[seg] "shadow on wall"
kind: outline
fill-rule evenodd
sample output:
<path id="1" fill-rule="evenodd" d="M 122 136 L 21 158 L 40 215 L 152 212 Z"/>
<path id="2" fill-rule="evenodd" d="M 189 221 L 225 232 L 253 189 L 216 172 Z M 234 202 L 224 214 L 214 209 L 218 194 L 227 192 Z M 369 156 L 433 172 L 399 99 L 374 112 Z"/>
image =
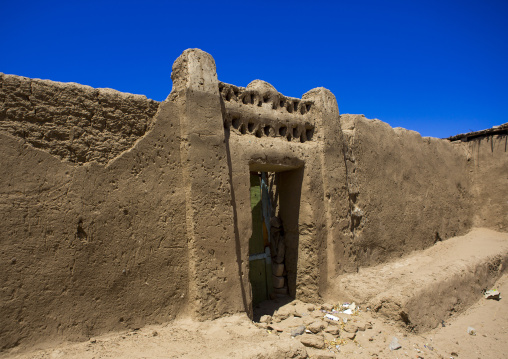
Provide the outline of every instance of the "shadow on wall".
<path id="1" fill-rule="evenodd" d="M 245 287 L 243 279 L 242 261 L 242 251 L 238 225 L 238 216 L 236 202 L 236 197 L 233 182 L 231 152 L 229 144 L 230 131 L 226 128 L 225 132 L 225 139 L 226 155 L 228 167 L 228 171 L 230 184 L 231 198 L 231 203 L 233 210 L 233 214 L 235 242 L 235 250 L 238 269 L 239 282 L 241 287 L 242 302 L 246 312 L 252 318 L 252 307 L 248 304 Z M 223 104 L 221 101 L 222 106 L 223 108 Z M 224 111 L 224 107 L 222 110 Z"/>
<path id="2" fill-rule="evenodd" d="M 285 263 L 287 275 L 289 294 L 291 297 L 295 297 L 296 293 L 297 274 L 299 251 L 299 217 L 300 209 L 301 191 L 304 173 L 304 167 L 293 170 L 276 173 L 276 180 L 278 183 L 279 207 L 279 213 L 284 229 L 284 240 L 286 248 L 285 259 Z"/>

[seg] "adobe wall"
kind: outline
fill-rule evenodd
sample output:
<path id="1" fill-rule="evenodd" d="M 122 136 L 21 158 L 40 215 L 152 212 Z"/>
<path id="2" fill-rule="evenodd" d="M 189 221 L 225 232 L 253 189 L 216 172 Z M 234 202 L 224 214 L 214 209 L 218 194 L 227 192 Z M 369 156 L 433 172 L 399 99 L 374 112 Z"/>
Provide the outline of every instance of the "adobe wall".
<path id="1" fill-rule="evenodd" d="M 508 200 L 506 194 L 508 187 L 508 135 L 504 134 L 496 134 L 492 135 L 482 136 L 470 140 L 463 144 L 468 149 L 468 159 L 473 181 L 473 191 L 475 202 L 474 226 L 478 227 L 485 227 L 504 232 L 508 232 Z"/>
<path id="2" fill-rule="evenodd" d="M 63 83 L 4 74 L 0 73 L 0 130 L 22 138 L 36 148 L 44 150 L 64 160 L 79 163 L 95 161 L 102 163 L 106 163 L 133 145 L 135 141 L 146 133 L 160 104 L 143 96 L 123 93 L 110 89 L 97 89 L 73 83 Z"/>
<path id="3" fill-rule="evenodd" d="M 172 70 L 173 89 L 168 99 L 175 102 L 180 123 L 179 134 L 182 171 L 181 179 L 185 199 L 187 239 L 189 258 L 189 313 L 200 320 L 216 318 L 227 313 L 246 312 L 251 303 L 250 294 L 246 292 L 242 278 L 246 273 L 241 272 L 238 241 L 235 234 L 231 179 L 228 165 L 224 131 L 222 106 L 219 93 L 219 86 L 214 60 L 210 55 L 198 49 L 188 49 L 174 63 Z"/>
<path id="4" fill-rule="evenodd" d="M 455 143 L 435 138 L 422 138 L 418 133 L 399 128 L 392 128 L 387 124 L 377 120 L 369 120 L 361 115 L 341 115 L 341 123 L 347 147 L 345 153 L 348 180 L 350 224 L 347 230 L 349 239 L 344 243 L 344 259 L 338 263 L 342 271 L 353 271 L 360 266 L 373 265 L 418 249 L 426 248 L 438 241 L 467 232 L 473 225 L 472 185 L 467 162 L 467 153 L 461 143 Z"/>
<path id="5" fill-rule="evenodd" d="M 26 140 L 11 136 L 17 118 L 20 128 L 32 123 L 22 116 L 12 119 L 13 113 L 25 113 L 25 107 L 19 103 L 19 109 L 9 100 L 3 104 L 7 118 L 3 118 L 2 125 L 9 130 L 0 134 L 0 216 L 2 227 L 0 234 L 0 318 L 0 348 L 58 338 L 73 339 L 86 339 L 101 332 L 136 327 L 149 323 L 168 321 L 187 312 L 189 285 L 189 260 L 187 238 L 185 200 L 180 151 L 179 119 L 176 113 L 175 100 L 162 103 L 151 130 L 133 147 L 105 165 L 95 162 L 79 165 L 65 161 L 45 151 L 66 149 L 64 138 L 60 143 L 49 139 L 43 151 L 30 145 L 31 134 Z M 109 99 L 112 112 L 123 122 L 122 113 L 137 113 L 138 107 L 124 108 L 140 102 L 130 101 L 132 95 L 115 95 Z M 110 136 L 112 143 L 123 136 L 120 124 L 117 132 L 96 133 L 95 144 L 99 147 L 101 135 Z M 49 84 L 46 88 L 50 93 L 58 87 L 64 94 L 77 89 L 74 85 Z M 67 113 L 82 103 L 82 98 L 78 95 L 59 111 Z M 35 122 L 33 126 L 56 128 L 64 132 L 70 128 L 68 124 L 50 125 L 48 117 L 43 125 Z M 10 84 L 19 81 L 14 94 L 21 93 L 27 80 L 7 77 Z M 95 133 L 93 128 L 88 128 L 89 112 L 76 123 L 82 123 L 89 136 Z M 152 119 L 136 118 L 136 122 L 148 124 Z M 95 94 L 101 98 L 101 91 L 93 90 Z M 134 141 L 132 137 L 125 137 L 126 141 Z M 59 118 L 51 117 L 53 123 Z"/>

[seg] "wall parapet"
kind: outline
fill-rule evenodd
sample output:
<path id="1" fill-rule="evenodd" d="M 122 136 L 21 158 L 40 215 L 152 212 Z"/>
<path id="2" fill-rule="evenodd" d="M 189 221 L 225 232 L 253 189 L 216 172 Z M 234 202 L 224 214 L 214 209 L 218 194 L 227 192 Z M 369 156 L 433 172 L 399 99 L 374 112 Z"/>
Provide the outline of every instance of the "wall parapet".
<path id="1" fill-rule="evenodd" d="M 93 161 L 105 163 L 132 147 L 135 141 L 146 133 L 151 126 L 153 118 L 159 107 L 159 102 L 149 99 L 142 95 L 135 95 L 110 89 L 98 89 L 74 83 L 64 83 L 47 80 L 34 79 L 13 75 L 0 74 L 0 130 L 22 139 L 36 148 L 46 151 L 63 160 L 80 164 Z"/>
<path id="2" fill-rule="evenodd" d="M 259 138 L 266 137 L 280 138 L 292 142 L 304 142 L 313 140 L 315 130 L 314 103 L 310 100 L 288 97 L 277 92 L 273 86 L 263 81 L 255 80 L 245 88 L 221 82 L 219 84 L 219 90 L 225 108 L 224 121 L 225 128 L 231 129 L 241 135 L 248 134 L 254 135 Z"/>

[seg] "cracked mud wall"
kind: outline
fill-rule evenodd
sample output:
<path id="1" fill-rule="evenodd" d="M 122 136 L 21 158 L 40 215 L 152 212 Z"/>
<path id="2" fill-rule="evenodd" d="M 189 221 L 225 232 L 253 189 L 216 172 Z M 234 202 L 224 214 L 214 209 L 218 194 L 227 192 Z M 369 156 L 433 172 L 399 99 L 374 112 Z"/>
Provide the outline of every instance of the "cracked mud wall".
<path id="1" fill-rule="evenodd" d="M 151 127 L 153 117 L 158 109 L 159 103 L 143 96 L 123 93 L 110 89 L 97 89 L 74 83 L 63 83 L 4 74 L 0 73 L 0 130 L 25 140 L 33 146 L 47 151 L 64 160 L 77 163 L 95 162 L 106 163 L 127 149 Z"/>
<path id="2" fill-rule="evenodd" d="M 485 227 L 504 232 L 508 232 L 508 199 L 506 194 L 508 187 L 508 135 L 504 134 L 495 134 L 497 135 L 484 136 L 470 140 L 462 145 L 467 148 L 469 164 L 469 168 L 474 182 L 473 186 L 475 215 L 474 216 L 474 225 L 478 227 Z"/>
<path id="3" fill-rule="evenodd" d="M 341 122 L 345 144 L 344 159 L 346 164 L 349 205 L 348 213 L 349 222 L 344 232 L 347 238 L 343 254 L 350 259 L 341 265 L 344 271 L 355 271 L 358 267 L 373 265 L 410 252 L 414 250 L 426 248 L 438 241 L 454 236 L 466 233 L 473 225 L 472 186 L 466 155 L 462 145 L 435 138 L 422 138 L 418 133 L 399 128 L 392 128 L 387 124 L 377 120 L 369 120 L 361 115 L 341 115 Z"/>
<path id="4" fill-rule="evenodd" d="M 2 226 L 0 234 L 0 302 L 0 348 L 56 339 L 84 340 L 101 332 L 139 327 L 145 324 L 165 322 L 187 312 L 189 260 L 186 229 L 185 192 L 183 188 L 178 113 L 174 99 L 162 102 L 151 130 L 132 147 L 106 165 L 95 162 L 78 165 L 31 146 L 28 141 L 12 136 L 9 131 L 0 133 L 0 215 Z M 69 89 L 61 88 L 64 93 Z"/>

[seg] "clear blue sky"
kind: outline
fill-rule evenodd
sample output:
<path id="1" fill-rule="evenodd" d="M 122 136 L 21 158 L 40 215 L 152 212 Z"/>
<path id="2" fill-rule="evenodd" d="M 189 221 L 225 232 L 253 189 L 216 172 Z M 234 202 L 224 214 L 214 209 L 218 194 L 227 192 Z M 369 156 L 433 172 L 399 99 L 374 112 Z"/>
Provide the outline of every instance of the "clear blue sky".
<path id="1" fill-rule="evenodd" d="M 336 95 L 341 113 L 358 113 L 419 132 L 425 136 L 443 137 L 491 127 L 508 121 L 508 0 L 414 1 L 205 1 L 14 1 L 0 0 L 0 72 L 38 78 L 112 88 L 121 91 L 142 94 L 159 101 L 164 100 L 171 90 L 170 72 L 173 61 L 187 48 L 201 48 L 215 58 L 219 80 L 244 87 L 254 79 L 266 80 L 284 95 L 299 97 L 313 87 L 324 86 Z"/>

